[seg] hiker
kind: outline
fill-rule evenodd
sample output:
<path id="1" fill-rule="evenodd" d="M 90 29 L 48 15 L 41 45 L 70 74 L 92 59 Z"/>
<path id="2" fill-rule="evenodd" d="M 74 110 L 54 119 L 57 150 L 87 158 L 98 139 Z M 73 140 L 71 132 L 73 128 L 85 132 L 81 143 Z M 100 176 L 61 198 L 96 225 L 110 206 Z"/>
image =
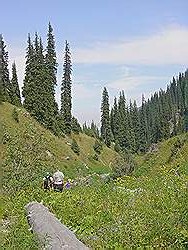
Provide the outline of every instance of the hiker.
<path id="1" fill-rule="evenodd" d="M 65 185 L 66 190 L 67 189 L 70 189 L 71 187 L 71 181 L 72 180 L 68 179 Z"/>
<path id="2" fill-rule="evenodd" d="M 58 170 L 58 171 L 54 173 L 53 178 L 53 182 L 54 180 L 53 185 L 54 191 L 57 191 L 62 192 L 63 188 L 63 186 L 64 174 Z"/>
<path id="3" fill-rule="evenodd" d="M 52 189 L 53 185 L 53 177 L 52 176 L 48 171 L 43 179 L 43 187 L 45 191 Z"/>

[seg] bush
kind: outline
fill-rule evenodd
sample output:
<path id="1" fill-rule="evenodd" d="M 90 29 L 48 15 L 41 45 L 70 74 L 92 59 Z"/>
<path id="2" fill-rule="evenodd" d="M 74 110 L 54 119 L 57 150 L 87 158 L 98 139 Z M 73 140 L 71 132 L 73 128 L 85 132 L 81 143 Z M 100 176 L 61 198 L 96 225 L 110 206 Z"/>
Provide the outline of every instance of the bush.
<path id="1" fill-rule="evenodd" d="M 19 121 L 19 116 L 17 111 L 15 107 L 12 112 L 12 116 L 14 120 L 18 123 Z"/>
<path id="2" fill-rule="evenodd" d="M 112 165 L 113 175 L 116 178 L 121 177 L 126 175 L 130 175 L 134 170 L 135 168 L 135 162 L 134 162 L 131 154 L 127 152 L 128 153 L 123 153 L 115 158 L 115 159 Z"/>
<path id="3" fill-rule="evenodd" d="M 114 150 L 117 152 L 120 152 L 121 150 L 121 148 L 118 142 L 116 141 L 114 146 Z"/>
<path id="4" fill-rule="evenodd" d="M 10 141 L 10 136 L 6 131 L 3 135 L 2 139 L 2 143 L 5 144 Z"/>
<path id="5" fill-rule="evenodd" d="M 71 148 L 75 154 L 76 153 L 78 156 L 80 152 L 80 149 L 75 139 L 72 140 Z"/>
<path id="6" fill-rule="evenodd" d="M 81 131 L 81 127 L 78 121 L 75 117 L 72 117 L 71 125 L 72 129 L 72 132 L 76 134 L 79 134 Z"/>
<path id="7" fill-rule="evenodd" d="M 93 145 L 94 151 L 98 154 L 100 154 L 102 150 L 103 149 L 102 144 L 100 141 L 96 140 L 95 139 L 95 144 Z"/>
<path id="8" fill-rule="evenodd" d="M 94 160 L 97 161 L 99 160 L 99 158 L 98 154 L 94 154 L 93 157 Z"/>

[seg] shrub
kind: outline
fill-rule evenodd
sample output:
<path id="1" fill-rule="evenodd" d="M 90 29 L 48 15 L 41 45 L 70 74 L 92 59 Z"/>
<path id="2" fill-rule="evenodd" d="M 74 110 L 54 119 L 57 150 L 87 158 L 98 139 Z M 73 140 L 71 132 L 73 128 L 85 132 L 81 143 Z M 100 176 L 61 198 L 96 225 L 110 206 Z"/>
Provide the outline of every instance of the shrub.
<path id="1" fill-rule="evenodd" d="M 18 123 L 19 121 L 19 116 L 17 111 L 15 107 L 12 112 L 12 116 L 14 120 Z"/>
<path id="2" fill-rule="evenodd" d="M 113 176 L 116 178 L 121 177 L 125 175 L 129 175 L 134 171 L 135 167 L 135 162 L 134 162 L 131 154 L 127 152 L 125 154 L 125 152 L 115 158 L 113 164 L 112 163 Z"/>
<path id="3" fill-rule="evenodd" d="M 94 151 L 98 154 L 100 154 L 102 150 L 103 149 L 102 144 L 100 141 L 96 140 L 95 139 L 95 144 L 93 145 Z"/>
<path id="4" fill-rule="evenodd" d="M 121 148 L 118 142 L 116 141 L 114 146 L 114 150 L 117 152 L 120 152 L 121 150 Z"/>
<path id="5" fill-rule="evenodd" d="M 72 140 L 71 148 L 75 154 L 76 153 L 78 156 L 80 152 L 80 149 L 75 139 Z"/>
<path id="6" fill-rule="evenodd" d="M 73 133 L 78 134 L 79 134 L 80 131 L 81 133 L 81 127 L 78 121 L 75 117 L 72 117 L 71 125 Z"/>
<path id="7" fill-rule="evenodd" d="M 99 158 L 98 154 L 94 154 L 93 157 L 94 160 L 97 161 L 99 160 Z"/>
<path id="8" fill-rule="evenodd" d="M 6 131 L 3 135 L 2 139 L 2 143 L 5 144 L 10 141 L 10 136 Z"/>

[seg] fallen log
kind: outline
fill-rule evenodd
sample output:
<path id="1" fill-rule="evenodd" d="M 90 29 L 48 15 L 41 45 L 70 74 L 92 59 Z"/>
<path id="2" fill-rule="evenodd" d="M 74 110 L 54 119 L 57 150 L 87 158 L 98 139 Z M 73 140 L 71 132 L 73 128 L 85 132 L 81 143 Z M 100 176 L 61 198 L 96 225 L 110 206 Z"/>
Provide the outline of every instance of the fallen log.
<path id="1" fill-rule="evenodd" d="M 75 234 L 71 231 L 58 220 L 43 204 L 36 202 L 33 202 L 29 203 L 25 206 L 27 213 L 28 222 L 30 226 L 32 231 L 36 234 L 41 246 L 41 248 L 51 250 L 58 250 L 62 249 L 67 250 L 88 250 L 89 248 L 76 238 Z"/>

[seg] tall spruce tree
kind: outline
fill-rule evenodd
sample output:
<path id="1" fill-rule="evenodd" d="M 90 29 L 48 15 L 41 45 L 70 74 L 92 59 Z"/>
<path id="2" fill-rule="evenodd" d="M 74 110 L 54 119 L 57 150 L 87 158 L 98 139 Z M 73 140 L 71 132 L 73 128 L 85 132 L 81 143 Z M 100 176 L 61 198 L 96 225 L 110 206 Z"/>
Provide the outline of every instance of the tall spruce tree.
<path id="1" fill-rule="evenodd" d="M 28 34 L 27 46 L 26 53 L 26 62 L 25 71 L 24 84 L 22 92 L 23 98 L 24 96 L 24 100 L 23 104 L 26 109 L 32 114 L 35 98 L 35 81 L 34 83 L 35 77 L 35 60 L 34 56 L 35 50 L 34 52 L 34 47 L 31 40 L 30 34 Z"/>
<path id="2" fill-rule="evenodd" d="M 30 35 L 28 37 L 28 46 L 27 50 L 26 61 L 25 76 L 23 89 L 24 105 L 26 109 L 30 112 L 30 114 L 36 118 L 38 122 L 39 122 L 46 127 L 48 127 L 48 111 L 49 113 L 48 105 L 48 101 L 49 97 L 48 92 L 48 88 L 46 88 L 46 77 L 47 73 L 45 64 L 44 59 L 42 42 L 41 38 L 39 38 L 37 32 L 35 35 L 34 43 L 31 42 Z"/>
<path id="3" fill-rule="evenodd" d="M 184 113 L 184 127 L 186 132 L 188 132 L 188 68 L 185 72 L 184 79 L 184 108 L 185 106 Z"/>
<path id="4" fill-rule="evenodd" d="M 92 137 L 99 138 L 99 130 L 97 126 L 92 119 L 91 125 Z"/>
<path id="5" fill-rule="evenodd" d="M 53 119 L 57 116 L 58 112 L 58 106 L 55 100 L 55 87 L 57 84 L 56 76 L 57 72 L 57 61 L 55 47 L 55 39 L 53 33 L 53 29 L 50 23 L 49 24 L 48 28 L 47 41 L 47 45 L 46 50 L 45 61 L 47 73 L 46 88 L 48 88 L 48 93 L 49 97 L 48 99 L 50 110 L 49 114 L 51 117 L 51 123 L 53 123 Z"/>
<path id="6" fill-rule="evenodd" d="M 128 111 L 126 105 L 126 101 L 125 97 L 124 92 L 123 90 L 120 94 L 118 102 L 118 134 L 117 139 L 120 146 L 122 150 L 126 150 L 129 146 L 128 126 Z"/>
<path id="7" fill-rule="evenodd" d="M 2 101 L 6 101 L 11 102 L 10 93 L 10 81 L 9 77 L 8 62 L 8 52 L 6 50 L 6 46 L 4 42 L 2 34 L 0 34 L 0 92 L 0 100 Z"/>
<path id="8" fill-rule="evenodd" d="M 169 120 L 168 117 L 169 112 L 168 107 L 166 100 L 166 96 L 165 91 L 161 90 L 159 92 L 159 103 L 158 101 L 159 108 L 159 112 L 160 124 L 159 129 L 160 127 L 160 134 L 159 139 L 161 139 L 165 138 L 165 139 L 169 138 L 170 134 Z"/>
<path id="9" fill-rule="evenodd" d="M 139 121 L 138 110 L 137 105 L 135 100 L 133 103 L 133 105 L 131 101 L 130 100 L 129 113 L 129 124 L 130 130 L 129 128 L 130 134 L 130 148 L 132 152 L 137 152 L 137 151 L 139 147 L 139 125 L 140 125 Z"/>
<path id="10" fill-rule="evenodd" d="M 18 83 L 18 79 L 17 74 L 15 61 L 12 65 L 12 72 L 11 87 L 10 96 L 11 94 L 11 102 L 12 104 L 17 106 L 21 106 L 21 100 L 20 91 Z"/>
<path id="11" fill-rule="evenodd" d="M 143 94 L 142 96 L 142 105 L 140 111 L 140 146 L 139 150 L 142 152 L 145 152 L 147 150 L 148 144 L 148 128 L 146 112 L 146 105 L 145 100 Z"/>
<path id="12" fill-rule="evenodd" d="M 111 129 L 113 136 L 114 141 L 117 141 L 118 137 L 119 126 L 119 122 L 118 118 L 119 120 L 118 110 L 117 99 L 116 96 L 114 99 L 114 103 L 112 108 L 111 110 L 110 117 Z"/>
<path id="13" fill-rule="evenodd" d="M 109 107 L 109 96 L 106 88 L 105 87 L 102 94 L 101 111 L 101 137 L 106 145 L 109 147 L 110 147 L 111 143 L 111 131 L 110 124 Z"/>
<path id="14" fill-rule="evenodd" d="M 61 111 L 64 121 L 65 128 L 65 132 L 66 134 L 70 134 L 71 132 L 71 126 L 72 114 L 71 116 L 72 103 L 71 98 L 72 100 L 71 93 L 71 84 L 72 86 L 71 78 L 72 68 L 71 59 L 71 55 L 69 45 L 69 44 L 66 40 L 65 48 L 65 52 L 63 68 L 63 76 L 61 90 Z"/>
<path id="15" fill-rule="evenodd" d="M 2 34 L 0 34 L 0 104 L 4 101 L 5 97 L 4 99 L 3 86 L 3 67 L 2 52 L 2 46 L 3 48 L 2 43 Z"/>
<path id="16" fill-rule="evenodd" d="M 78 118 L 72 117 L 71 128 L 72 128 L 72 132 L 76 134 L 79 134 L 81 131 L 81 127 L 77 119 Z"/>
<path id="17" fill-rule="evenodd" d="M 30 34 L 28 37 L 28 43 L 26 59 L 26 63 L 24 85 L 23 90 L 24 104 L 25 108 L 44 126 L 49 129 L 50 129 L 55 133 L 54 129 L 58 129 L 57 126 L 58 121 L 55 120 L 57 115 L 57 105 L 55 101 L 54 90 L 54 81 L 52 84 L 52 78 L 49 77 L 50 70 L 48 68 L 50 63 L 48 59 L 48 65 L 45 60 L 43 47 L 42 40 L 36 32 L 35 37 L 33 44 L 31 41 Z"/>

